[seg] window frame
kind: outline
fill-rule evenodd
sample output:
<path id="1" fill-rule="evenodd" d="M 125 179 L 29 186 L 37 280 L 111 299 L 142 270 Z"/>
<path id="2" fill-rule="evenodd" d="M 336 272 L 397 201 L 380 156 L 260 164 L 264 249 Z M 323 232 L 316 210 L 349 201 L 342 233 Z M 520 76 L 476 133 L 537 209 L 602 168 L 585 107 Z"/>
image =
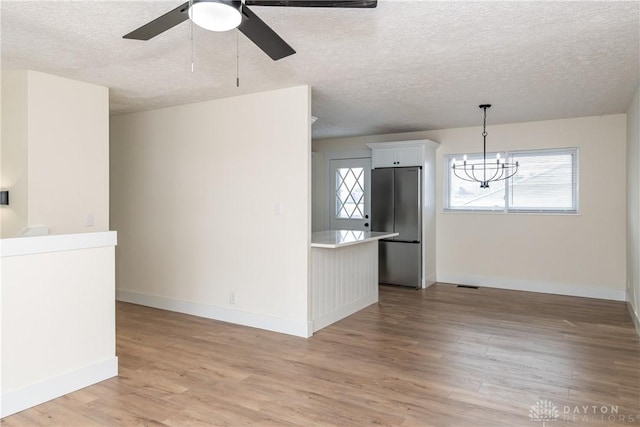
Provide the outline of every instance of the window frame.
<path id="1" fill-rule="evenodd" d="M 453 159 L 461 159 L 463 154 L 445 154 L 443 157 L 444 188 L 443 189 L 443 211 L 455 213 L 465 212 L 478 213 L 508 213 L 549 214 L 574 215 L 580 213 L 579 206 L 580 181 L 579 172 L 579 147 L 564 147 L 562 148 L 553 148 L 529 150 L 518 150 L 487 152 L 487 159 L 494 159 L 496 154 L 500 153 L 502 157 L 508 162 L 512 162 L 514 157 L 521 156 L 537 156 L 570 154 L 572 157 L 573 180 L 572 187 L 572 208 L 513 208 L 510 204 L 510 193 L 513 188 L 511 182 L 511 178 L 501 181 L 497 181 L 492 184 L 504 185 L 504 203 L 501 208 L 489 207 L 485 208 L 479 207 L 462 208 L 450 206 L 451 170 L 451 163 Z M 471 153 L 468 157 L 482 157 L 482 153 Z"/>

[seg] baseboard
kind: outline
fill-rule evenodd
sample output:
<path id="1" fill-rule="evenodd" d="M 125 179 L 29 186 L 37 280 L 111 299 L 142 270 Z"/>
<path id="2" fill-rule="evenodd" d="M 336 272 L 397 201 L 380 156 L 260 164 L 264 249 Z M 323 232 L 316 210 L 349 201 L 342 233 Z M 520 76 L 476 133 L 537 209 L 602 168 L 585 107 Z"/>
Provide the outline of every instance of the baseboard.
<path id="1" fill-rule="evenodd" d="M 108 359 L 101 361 L 92 364 L 70 372 L 64 373 L 37 383 L 18 389 L 9 391 L 2 394 L 2 401 L 0 417 L 5 417 L 48 401 L 70 393 L 118 375 L 118 358 L 114 356 Z"/>
<path id="2" fill-rule="evenodd" d="M 459 275 L 438 275 L 438 282 L 443 283 L 447 283 L 469 285 L 493 288 L 562 295 L 621 301 L 626 301 L 626 294 L 625 290 L 617 290 L 595 287 L 563 284 L 548 282 L 541 282 L 513 279 Z"/>
<path id="3" fill-rule="evenodd" d="M 635 329 L 637 333 L 639 338 L 640 338 L 640 314 L 634 311 L 633 305 L 631 303 L 627 298 L 627 306 L 631 317 L 635 327 Z"/>
<path id="4" fill-rule="evenodd" d="M 436 278 L 435 274 L 432 274 L 423 279 L 422 288 L 425 289 L 434 284 L 435 282 L 436 284 Z"/>
<path id="5" fill-rule="evenodd" d="M 226 322 L 251 327 L 307 338 L 312 335 L 311 322 L 299 321 L 220 307 L 199 303 L 140 293 L 122 290 L 116 290 L 116 299 L 120 301 L 192 315 Z"/>
<path id="6" fill-rule="evenodd" d="M 353 314 L 358 311 L 378 302 L 378 295 L 377 292 L 356 301 L 313 320 L 313 333 L 327 326 Z"/>

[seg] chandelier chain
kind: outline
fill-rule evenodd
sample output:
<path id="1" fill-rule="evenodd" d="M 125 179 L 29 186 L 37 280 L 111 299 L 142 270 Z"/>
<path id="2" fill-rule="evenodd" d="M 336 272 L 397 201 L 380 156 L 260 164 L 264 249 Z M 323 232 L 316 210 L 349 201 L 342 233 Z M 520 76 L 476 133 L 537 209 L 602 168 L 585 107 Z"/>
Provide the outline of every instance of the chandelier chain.
<path id="1" fill-rule="evenodd" d="M 488 107 L 484 106 L 486 107 L 483 107 L 484 111 L 484 117 L 483 128 L 483 132 L 482 134 L 485 139 L 488 134 L 486 131 L 486 127 L 487 109 Z"/>

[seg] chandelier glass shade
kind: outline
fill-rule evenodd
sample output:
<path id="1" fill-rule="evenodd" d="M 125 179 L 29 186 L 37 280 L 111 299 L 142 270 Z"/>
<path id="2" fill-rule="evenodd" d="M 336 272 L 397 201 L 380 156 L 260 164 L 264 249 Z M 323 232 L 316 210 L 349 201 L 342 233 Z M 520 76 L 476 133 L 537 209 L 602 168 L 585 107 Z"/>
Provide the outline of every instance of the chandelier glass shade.
<path id="1" fill-rule="evenodd" d="M 481 188 L 489 188 L 489 182 L 505 180 L 513 176 L 517 173 L 519 166 L 519 162 L 508 162 L 501 158 L 500 153 L 497 154 L 495 160 L 491 160 L 487 161 L 486 142 L 487 133 L 486 130 L 486 121 L 487 109 L 491 107 L 491 104 L 483 104 L 478 107 L 484 110 L 483 139 L 483 156 L 481 160 L 475 161 L 468 161 L 465 154 L 462 162 L 457 162 L 455 158 L 452 161 L 451 167 L 455 176 L 462 180 L 472 182 L 479 182 Z"/>

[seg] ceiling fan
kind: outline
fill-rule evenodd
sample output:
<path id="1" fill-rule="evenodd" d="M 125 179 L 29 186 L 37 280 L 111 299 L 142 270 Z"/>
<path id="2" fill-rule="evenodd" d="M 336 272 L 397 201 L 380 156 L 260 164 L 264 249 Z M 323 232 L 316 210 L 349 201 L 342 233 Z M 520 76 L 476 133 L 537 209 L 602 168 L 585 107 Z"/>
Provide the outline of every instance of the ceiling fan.
<path id="1" fill-rule="evenodd" d="M 148 40 L 185 21 L 190 18 L 195 24 L 212 31 L 225 31 L 236 28 L 240 31 L 275 61 L 295 53 L 294 49 L 289 45 L 273 30 L 246 6 L 322 7 L 349 8 L 375 8 L 378 0 L 221 0 L 190 0 L 124 36 L 125 39 Z"/>

